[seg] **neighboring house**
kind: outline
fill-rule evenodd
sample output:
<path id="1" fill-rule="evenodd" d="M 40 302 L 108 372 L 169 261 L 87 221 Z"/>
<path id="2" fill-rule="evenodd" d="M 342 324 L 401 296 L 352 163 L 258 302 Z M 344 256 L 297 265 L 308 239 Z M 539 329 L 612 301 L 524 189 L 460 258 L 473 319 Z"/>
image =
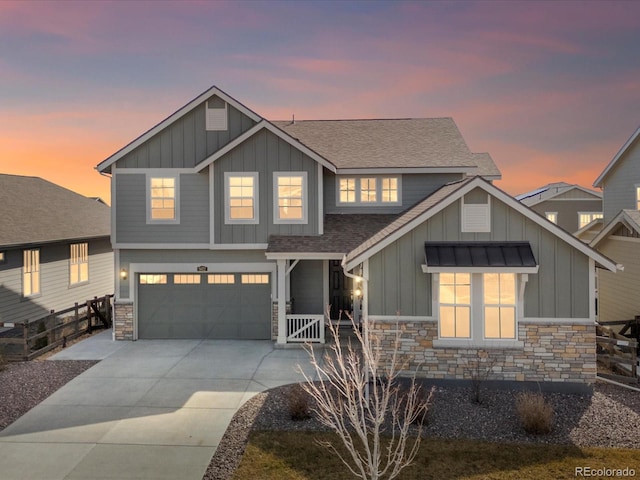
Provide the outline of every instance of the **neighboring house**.
<path id="1" fill-rule="evenodd" d="M 110 208 L 101 202 L 83 196 L 37 177 L 0 174 L 0 204 L 3 210 L 0 228 L 0 327 L 12 326 L 13 322 L 38 318 L 53 310 L 60 310 L 94 297 L 114 293 L 113 254 L 109 241 L 110 227 Z"/>
<path id="2" fill-rule="evenodd" d="M 596 220 L 603 218 L 602 193 L 573 184 L 562 182 L 548 184 L 532 191 L 518 195 L 515 198 L 552 222 L 571 233 L 589 234 L 593 232 L 593 227 L 601 223 Z"/>
<path id="3" fill-rule="evenodd" d="M 595 181 L 594 187 L 603 188 L 604 216 L 604 229 L 591 241 L 591 246 L 611 258 L 624 265 L 624 271 L 613 275 L 605 271 L 599 273 L 599 320 L 605 321 L 633 319 L 640 314 L 640 129 L 639 127 L 614 157 Z"/>
<path id="4" fill-rule="evenodd" d="M 472 154 L 451 118 L 269 122 L 217 88 L 213 87 L 97 166 L 100 172 L 112 175 L 113 242 L 117 273 L 115 334 L 117 339 L 158 338 L 197 338 L 274 339 L 279 345 L 309 339 L 322 341 L 325 307 L 331 304 L 331 319 L 360 305 L 373 335 L 392 335 L 399 323 L 407 362 L 423 376 L 435 378 L 468 378 L 469 366 L 481 349 L 495 356 L 497 377 L 502 380 L 567 382 L 584 387 L 595 382 L 594 274 L 596 264 L 615 272 L 616 264 L 489 183 L 501 175 L 488 154 Z"/>

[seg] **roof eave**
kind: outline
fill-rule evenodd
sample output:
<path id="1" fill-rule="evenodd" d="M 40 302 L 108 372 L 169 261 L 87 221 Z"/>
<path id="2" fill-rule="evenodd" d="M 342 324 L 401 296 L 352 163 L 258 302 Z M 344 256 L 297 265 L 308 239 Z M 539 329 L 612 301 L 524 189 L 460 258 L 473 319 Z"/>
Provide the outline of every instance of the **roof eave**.
<path id="1" fill-rule="evenodd" d="M 615 165 L 624 154 L 627 150 L 640 134 L 640 126 L 636 130 L 608 164 L 603 171 L 594 182 L 593 186 L 597 188 L 604 188 L 603 182 L 608 173 L 613 169 Z"/>
<path id="2" fill-rule="evenodd" d="M 230 104 L 253 120 L 257 122 L 263 119 L 257 114 L 244 105 L 215 86 L 213 86 L 207 90 L 144 133 L 103 161 L 98 164 L 95 168 L 100 172 L 110 173 L 110 166 L 171 124 L 191 111 L 196 107 L 214 95 L 218 96 L 226 102 Z"/>

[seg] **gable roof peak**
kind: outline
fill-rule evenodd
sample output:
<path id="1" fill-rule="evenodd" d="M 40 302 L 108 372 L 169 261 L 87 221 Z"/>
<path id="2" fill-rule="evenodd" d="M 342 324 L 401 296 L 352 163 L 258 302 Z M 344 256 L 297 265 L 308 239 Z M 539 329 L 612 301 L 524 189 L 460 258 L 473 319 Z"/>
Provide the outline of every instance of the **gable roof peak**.
<path id="1" fill-rule="evenodd" d="M 640 125 L 620 149 L 593 183 L 593 187 L 597 187 L 602 188 L 604 179 L 620 160 L 621 158 L 636 140 L 640 135 Z"/>

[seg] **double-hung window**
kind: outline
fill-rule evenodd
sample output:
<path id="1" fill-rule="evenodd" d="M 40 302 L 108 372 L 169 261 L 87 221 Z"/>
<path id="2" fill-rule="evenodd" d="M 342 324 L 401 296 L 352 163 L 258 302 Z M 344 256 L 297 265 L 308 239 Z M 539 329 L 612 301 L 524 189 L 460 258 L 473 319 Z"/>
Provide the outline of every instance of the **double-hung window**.
<path id="1" fill-rule="evenodd" d="M 500 340 L 517 341 L 517 295 L 516 285 L 517 273 L 459 273 L 439 273 L 438 278 L 439 303 L 438 308 L 439 338 L 446 340 L 461 340 L 476 343 Z"/>
<path id="2" fill-rule="evenodd" d="M 70 249 L 70 271 L 69 276 L 71 285 L 88 282 L 89 276 L 88 243 L 80 243 L 78 244 L 71 244 Z"/>
<path id="3" fill-rule="evenodd" d="M 557 224 L 557 212 L 545 212 L 545 215 L 546 219 L 555 224 Z"/>
<path id="4" fill-rule="evenodd" d="M 440 273 L 439 293 L 440 305 L 439 311 L 440 325 L 440 338 L 471 338 L 471 275 L 468 273 Z"/>
<path id="5" fill-rule="evenodd" d="M 225 172 L 225 221 L 229 224 L 255 224 L 259 223 L 258 214 L 258 172 Z"/>
<path id="6" fill-rule="evenodd" d="M 148 176 L 148 213 L 147 217 L 148 223 L 178 223 L 178 176 L 170 177 Z"/>
<path id="7" fill-rule="evenodd" d="M 486 273 L 482 275 L 482 280 L 484 311 L 484 337 L 488 339 L 515 339 L 516 335 L 515 329 L 516 321 L 516 283 L 515 274 L 511 273 Z"/>
<path id="8" fill-rule="evenodd" d="M 287 223 L 307 223 L 307 172 L 274 172 L 274 223 L 278 224 Z"/>
<path id="9" fill-rule="evenodd" d="M 23 295 L 26 297 L 36 295 L 40 293 L 40 266 L 39 249 L 23 250 Z"/>
<path id="10" fill-rule="evenodd" d="M 343 203 L 347 204 L 356 202 L 356 178 L 339 178 L 339 203 Z"/>

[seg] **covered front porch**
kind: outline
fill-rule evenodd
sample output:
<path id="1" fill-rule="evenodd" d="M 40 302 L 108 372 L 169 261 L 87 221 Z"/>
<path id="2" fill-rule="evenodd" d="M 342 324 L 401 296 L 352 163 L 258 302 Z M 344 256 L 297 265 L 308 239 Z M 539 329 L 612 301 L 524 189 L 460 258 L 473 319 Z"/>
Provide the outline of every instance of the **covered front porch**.
<path id="1" fill-rule="evenodd" d="M 326 328 L 329 322 L 351 325 L 350 315 L 359 323 L 362 293 L 360 277 L 351 273 L 345 274 L 342 268 L 342 256 L 335 258 L 297 258 L 277 260 L 277 298 L 273 301 L 272 320 L 272 338 L 279 345 L 309 343 L 325 343 Z"/>

